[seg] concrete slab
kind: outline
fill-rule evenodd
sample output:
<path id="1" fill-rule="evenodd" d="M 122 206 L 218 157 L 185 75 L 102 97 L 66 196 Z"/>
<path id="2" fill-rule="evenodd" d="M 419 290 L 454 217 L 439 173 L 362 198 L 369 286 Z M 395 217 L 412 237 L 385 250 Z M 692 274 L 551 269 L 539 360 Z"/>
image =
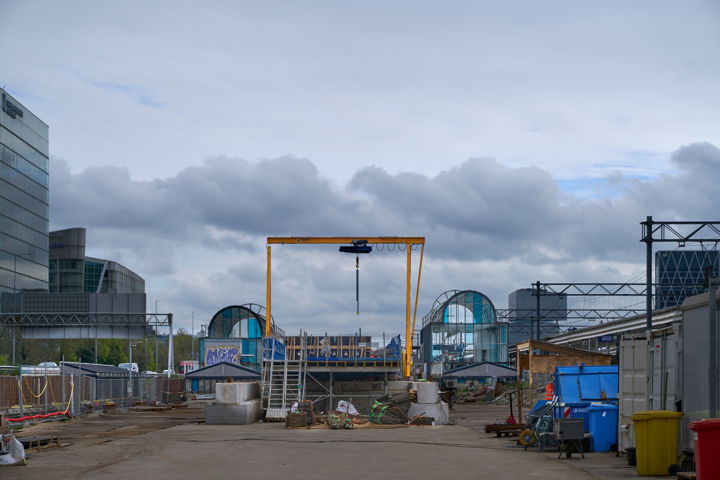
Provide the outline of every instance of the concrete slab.
<path id="1" fill-rule="evenodd" d="M 232 382 L 230 383 L 216 383 L 216 402 L 223 404 L 239 404 L 248 400 L 259 398 L 259 382 Z"/>
<path id="2" fill-rule="evenodd" d="M 256 422 L 260 414 L 260 404 L 259 400 L 248 400 L 239 404 L 217 403 L 211 403 L 206 406 L 206 410 L 205 423 L 211 425 L 245 425 Z"/>

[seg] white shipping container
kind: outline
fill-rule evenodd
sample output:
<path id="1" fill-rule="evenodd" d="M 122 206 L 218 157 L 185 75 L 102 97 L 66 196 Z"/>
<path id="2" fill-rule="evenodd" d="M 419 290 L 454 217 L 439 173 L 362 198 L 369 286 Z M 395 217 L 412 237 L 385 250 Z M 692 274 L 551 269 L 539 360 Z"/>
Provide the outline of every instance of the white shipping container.
<path id="1" fill-rule="evenodd" d="M 648 339 L 636 335 L 622 338 L 620 342 L 619 363 L 618 447 L 621 452 L 635 446 L 632 416 L 635 412 L 651 410 L 675 410 L 676 404 L 680 399 L 682 390 L 681 380 L 677 373 L 681 364 L 681 327 L 679 323 L 667 328 L 653 333 L 651 338 L 652 354 L 648 355 Z M 648 374 L 653 371 L 651 395 L 647 395 L 651 380 Z"/>

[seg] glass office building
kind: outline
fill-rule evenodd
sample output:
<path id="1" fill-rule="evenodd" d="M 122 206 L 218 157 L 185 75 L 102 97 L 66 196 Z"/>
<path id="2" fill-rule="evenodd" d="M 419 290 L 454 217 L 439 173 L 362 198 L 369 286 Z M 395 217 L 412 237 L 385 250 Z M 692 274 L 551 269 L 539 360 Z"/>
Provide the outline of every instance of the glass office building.
<path id="1" fill-rule="evenodd" d="M 49 232 L 49 261 L 49 290 L 53 293 L 116 293 L 141 294 L 145 293 L 145 282 L 143 278 L 128 268 L 114 261 L 85 256 L 86 230 L 81 227 Z"/>
<path id="2" fill-rule="evenodd" d="M 48 126 L 7 92 L 0 87 L 1 105 L 0 112 L 0 296 L 5 300 L 13 297 L 10 293 L 26 290 L 48 290 L 49 164 L 49 145 Z M 13 310 L 14 306 L 3 300 L 1 308 L 5 311 Z"/>
<path id="3" fill-rule="evenodd" d="M 659 251 L 655 253 L 656 271 L 656 309 L 662 309 L 681 304 L 687 297 L 707 292 L 705 284 L 705 268 L 709 266 L 712 270 L 712 276 L 720 275 L 720 256 L 718 250 L 676 250 L 674 251 Z"/>

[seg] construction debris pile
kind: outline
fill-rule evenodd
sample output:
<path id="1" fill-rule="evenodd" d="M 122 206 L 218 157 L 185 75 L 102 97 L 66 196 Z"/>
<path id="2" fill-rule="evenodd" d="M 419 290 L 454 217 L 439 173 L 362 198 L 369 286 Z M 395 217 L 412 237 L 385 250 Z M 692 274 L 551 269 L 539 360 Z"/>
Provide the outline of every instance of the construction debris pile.
<path id="1" fill-rule="evenodd" d="M 408 417 L 408 412 L 413 401 L 413 397 L 411 393 L 399 393 L 401 394 L 387 395 L 382 397 L 374 402 L 371 408 L 369 418 L 370 422 L 378 424 L 407 424 L 409 420 Z"/>
<path id="2" fill-rule="evenodd" d="M 346 413 L 332 411 L 327 414 L 327 422 L 331 429 L 353 429 L 354 420 L 352 416 Z"/>
<path id="3" fill-rule="evenodd" d="M 0 415 L 0 466 L 9 465 L 22 465 L 26 464 L 24 447 L 21 442 L 15 438 L 14 433 L 10 432 L 7 420 L 1 413 Z"/>

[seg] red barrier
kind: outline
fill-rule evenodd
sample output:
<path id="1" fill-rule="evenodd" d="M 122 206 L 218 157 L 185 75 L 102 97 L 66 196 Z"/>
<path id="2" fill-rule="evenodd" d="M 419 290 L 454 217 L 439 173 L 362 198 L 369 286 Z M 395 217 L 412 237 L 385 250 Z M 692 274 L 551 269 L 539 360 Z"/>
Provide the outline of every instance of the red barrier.
<path id="1" fill-rule="evenodd" d="M 69 418 L 71 418 L 70 412 L 52 412 L 52 413 L 27 416 L 22 417 L 18 418 L 5 418 L 9 422 L 17 422 L 36 419 L 42 419 L 60 415 L 65 415 Z"/>

